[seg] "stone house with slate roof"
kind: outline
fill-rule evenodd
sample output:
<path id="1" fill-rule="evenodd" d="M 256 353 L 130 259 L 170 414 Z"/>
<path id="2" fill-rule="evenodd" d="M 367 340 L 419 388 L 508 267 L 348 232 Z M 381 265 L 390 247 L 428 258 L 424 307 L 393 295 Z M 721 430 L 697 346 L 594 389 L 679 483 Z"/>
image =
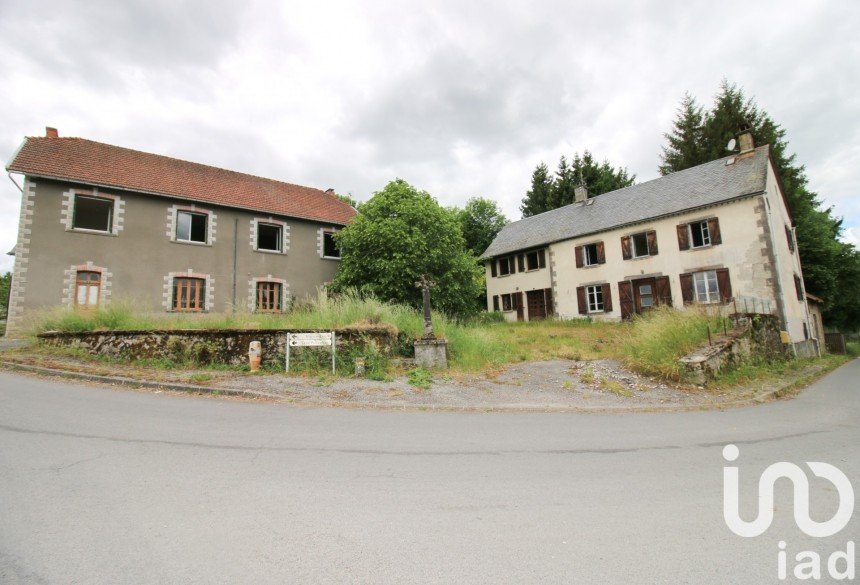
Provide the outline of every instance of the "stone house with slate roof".
<path id="1" fill-rule="evenodd" d="M 255 311 L 285 311 L 291 298 L 306 296 L 334 277 L 341 256 L 331 236 L 357 215 L 354 208 L 335 197 L 334 193 L 77 138 L 61 138 L 55 129 L 48 128 L 44 137 L 27 137 L 9 163 L 6 171 L 23 175 L 21 211 L 7 325 L 10 335 L 19 333 L 26 314 L 38 308 L 65 305 L 83 311 L 119 298 L 132 299 L 151 312 L 192 312 L 226 311 L 234 307 Z"/>
<path id="2" fill-rule="evenodd" d="M 532 320 L 555 316 L 561 318 L 627 319 L 661 303 L 680 308 L 693 304 L 732 305 L 760 312 L 775 312 L 794 343 L 810 338 L 814 334 L 803 288 L 802 270 L 795 239 L 793 222 L 767 145 L 755 148 L 749 133 L 740 136 L 740 153 L 589 199 L 581 187 L 573 204 L 507 224 L 482 256 L 486 266 L 487 309 L 502 311 L 508 320 Z"/>

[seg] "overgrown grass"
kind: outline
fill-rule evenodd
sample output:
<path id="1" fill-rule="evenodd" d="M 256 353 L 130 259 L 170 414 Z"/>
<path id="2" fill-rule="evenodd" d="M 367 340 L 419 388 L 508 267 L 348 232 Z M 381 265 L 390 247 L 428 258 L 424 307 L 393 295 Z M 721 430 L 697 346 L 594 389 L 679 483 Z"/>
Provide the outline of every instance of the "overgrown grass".
<path id="1" fill-rule="evenodd" d="M 679 380 L 683 370 L 679 359 L 707 341 L 709 327 L 713 335 L 723 330 L 724 318 L 691 309 L 679 311 L 666 307 L 660 307 L 636 317 L 630 325 L 620 346 L 621 353 L 626 363 L 634 369 L 645 374 L 671 380 Z"/>
<path id="2" fill-rule="evenodd" d="M 433 313 L 435 334 L 448 340 L 450 364 L 454 371 L 487 371 L 515 362 L 559 359 L 585 360 L 598 359 L 619 359 L 637 372 L 669 380 L 679 380 L 683 374 L 679 359 L 707 341 L 709 326 L 714 335 L 723 329 L 723 319 L 693 310 L 677 311 L 667 308 L 658 308 L 628 323 L 593 322 L 589 319 L 553 320 L 525 323 L 505 322 L 497 312 L 464 321 Z M 315 300 L 294 305 L 289 312 L 277 315 L 248 313 L 193 315 L 166 314 L 154 315 L 140 312 L 134 302 L 119 301 L 96 311 L 82 313 L 60 309 L 44 312 L 33 321 L 32 332 L 51 330 L 77 332 L 101 330 L 193 329 L 329 329 L 353 326 L 362 327 L 383 324 L 395 327 L 400 332 L 394 355 L 410 356 L 412 341 L 423 333 L 423 316 L 411 307 L 389 304 L 350 293 L 331 298 L 321 293 Z M 376 380 L 389 380 L 391 375 L 390 359 L 369 346 L 352 348 L 338 353 L 337 376 L 354 376 L 356 358 L 364 359 L 366 376 Z M 291 371 L 315 375 L 331 375 L 330 352 L 306 348 L 291 355 Z M 170 360 L 163 359 L 137 364 L 169 369 L 200 361 L 206 368 L 217 369 L 219 364 L 208 364 L 194 355 Z M 721 373 L 721 380 L 742 380 L 746 372 L 754 376 L 756 371 L 742 368 L 735 373 Z M 580 375 L 585 382 L 596 382 L 593 370 L 587 369 Z M 849 343 L 850 351 L 860 354 L 860 344 Z M 247 369 L 247 366 L 223 366 L 229 369 Z"/>

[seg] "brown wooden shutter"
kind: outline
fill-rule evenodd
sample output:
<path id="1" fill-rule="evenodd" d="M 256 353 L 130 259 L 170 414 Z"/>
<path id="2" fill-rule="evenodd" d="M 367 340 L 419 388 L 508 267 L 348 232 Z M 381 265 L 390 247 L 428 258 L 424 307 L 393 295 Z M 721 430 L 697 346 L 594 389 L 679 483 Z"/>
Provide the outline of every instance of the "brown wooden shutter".
<path id="1" fill-rule="evenodd" d="M 792 232 L 789 226 L 785 226 L 785 229 L 787 241 L 790 252 L 794 253 L 795 247 L 794 240 Z"/>
<path id="2" fill-rule="evenodd" d="M 716 270 L 718 285 L 721 301 L 724 302 L 731 300 L 732 296 L 732 289 L 728 269 L 724 268 Z"/>
<path id="3" fill-rule="evenodd" d="M 685 304 L 690 304 L 694 302 L 694 296 L 693 275 L 690 273 L 680 274 L 680 280 L 682 296 L 682 299 Z"/>
<path id="4" fill-rule="evenodd" d="M 672 301 L 670 281 L 668 276 L 664 276 L 660 277 L 657 277 L 655 281 L 655 295 L 657 302 L 668 306 L 672 306 Z"/>
<path id="5" fill-rule="evenodd" d="M 518 268 L 519 272 L 524 272 L 525 270 L 525 254 L 521 253 L 517 255 L 517 260 Z"/>
<path id="6" fill-rule="evenodd" d="M 544 289 L 544 293 L 546 309 L 546 313 L 547 317 L 554 316 L 554 311 L 552 289 L 550 288 Z"/>
<path id="7" fill-rule="evenodd" d="M 586 292 L 584 286 L 579 286 L 581 287 L 577 287 L 577 292 L 578 308 L 579 314 L 587 314 Z"/>
<path id="8" fill-rule="evenodd" d="M 631 242 L 629 236 L 621 237 L 621 241 L 622 255 L 624 260 L 628 260 L 632 258 L 631 251 Z"/>
<path id="9" fill-rule="evenodd" d="M 576 268 L 583 268 L 583 246 L 575 246 L 575 260 Z"/>
<path id="10" fill-rule="evenodd" d="M 804 299 L 803 285 L 802 280 L 799 276 L 795 274 L 794 279 L 796 291 L 798 301 L 803 301 Z"/>
<path id="11" fill-rule="evenodd" d="M 679 249 L 682 251 L 690 249 L 689 236 L 689 231 L 688 224 L 680 224 L 677 226 L 677 230 Z"/>
<path id="12" fill-rule="evenodd" d="M 611 293 L 611 289 L 610 284 L 606 283 L 602 285 L 602 291 L 604 308 L 604 312 L 611 312 L 613 309 Z"/>
<path id="13" fill-rule="evenodd" d="M 493 299 L 493 309 L 494 311 L 498 311 L 500 310 L 499 305 L 499 296 L 494 294 Z"/>
<path id="14" fill-rule="evenodd" d="M 542 249 L 538 251 L 538 267 L 541 268 L 545 268 L 546 266 L 546 258 L 545 249 Z"/>
<path id="15" fill-rule="evenodd" d="M 707 220 L 708 229 L 710 237 L 710 241 L 711 245 L 718 245 L 722 243 L 720 227 L 718 218 L 714 217 Z"/>
<path id="16" fill-rule="evenodd" d="M 631 318 L 635 311 L 635 306 L 631 282 L 627 281 L 620 281 L 618 284 L 620 309 L 621 313 L 621 318 L 624 320 Z"/>
<path id="17" fill-rule="evenodd" d="M 658 255 L 658 249 L 657 242 L 656 231 L 652 230 L 647 232 L 646 231 L 646 235 L 648 247 L 648 251 L 650 256 L 654 256 Z"/>
<path id="18" fill-rule="evenodd" d="M 598 264 L 603 264 L 606 262 L 605 255 L 605 249 L 603 241 L 597 242 L 597 256 Z"/>
<path id="19" fill-rule="evenodd" d="M 490 263 L 491 269 L 491 276 L 495 278 L 496 276 L 497 278 L 497 261 L 496 259 L 492 259 Z"/>

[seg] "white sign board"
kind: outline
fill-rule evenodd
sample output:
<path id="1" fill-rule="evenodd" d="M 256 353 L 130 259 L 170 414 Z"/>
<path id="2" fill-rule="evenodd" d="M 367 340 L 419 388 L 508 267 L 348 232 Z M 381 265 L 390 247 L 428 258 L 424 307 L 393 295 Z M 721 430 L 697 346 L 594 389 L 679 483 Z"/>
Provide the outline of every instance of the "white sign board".
<path id="1" fill-rule="evenodd" d="M 333 337 L 333 333 L 292 333 L 288 335 L 288 344 L 293 347 L 329 346 L 332 345 Z"/>
<path id="2" fill-rule="evenodd" d="M 294 333 L 287 333 L 285 359 L 285 370 L 289 373 L 290 359 L 290 347 L 331 347 L 332 369 L 332 373 L 335 374 L 335 361 L 336 339 L 334 331 L 330 332 Z"/>

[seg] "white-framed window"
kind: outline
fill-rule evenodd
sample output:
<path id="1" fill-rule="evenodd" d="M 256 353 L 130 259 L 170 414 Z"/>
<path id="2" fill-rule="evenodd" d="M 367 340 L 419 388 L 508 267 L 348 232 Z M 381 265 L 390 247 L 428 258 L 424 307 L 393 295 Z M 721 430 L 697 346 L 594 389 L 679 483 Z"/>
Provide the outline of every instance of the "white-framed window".
<path id="1" fill-rule="evenodd" d="M 499 276 L 505 276 L 510 274 L 514 272 L 515 270 L 514 266 L 515 258 L 514 256 L 507 256 L 499 259 L 498 262 Z"/>
<path id="2" fill-rule="evenodd" d="M 534 250 L 526 253 L 526 270 L 530 271 L 539 269 L 539 256 L 538 251 Z"/>
<path id="3" fill-rule="evenodd" d="M 690 244 L 692 248 L 699 248 L 709 246 L 711 245 L 711 236 L 707 220 L 689 223 L 688 228 L 690 236 Z"/>
<path id="4" fill-rule="evenodd" d="M 73 214 L 71 225 L 72 229 L 85 230 L 109 233 L 113 233 L 114 221 L 114 200 L 90 195 L 75 194 Z"/>
<path id="5" fill-rule="evenodd" d="M 595 243 L 582 246 L 583 264 L 585 266 L 593 266 L 599 263 L 598 249 L 598 245 Z"/>
<path id="6" fill-rule="evenodd" d="M 207 213 L 203 213 L 184 210 L 176 210 L 176 224 L 175 241 L 183 242 L 200 243 L 204 244 L 208 242 L 208 229 L 209 217 Z"/>
<path id="7" fill-rule="evenodd" d="M 700 303 L 716 303 L 720 302 L 720 298 L 719 287 L 717 278 L 717 274 L 715 270 L 706 271 L 693 273 L 693 279 L 695 298 Z"/>
<path id="8" fill-rule="evenodd" d="M 647 232 L 640 232 L 630 236 L 631 247 L 631 251 L 633 258 L 646 257 L 650 255 L 648 245 Z"/>
<path id="9" fill-rule="evenodd" d="M 604 312 L 603 286 L 601 285 L 586 286 L 586 297 L 588 312 Z"/>
<path id="10" fill-rule="evenodd" d="M 512 298 L 512 294 L 501 294 L 502 306 L 502 311 L 513 311 Z"/>

